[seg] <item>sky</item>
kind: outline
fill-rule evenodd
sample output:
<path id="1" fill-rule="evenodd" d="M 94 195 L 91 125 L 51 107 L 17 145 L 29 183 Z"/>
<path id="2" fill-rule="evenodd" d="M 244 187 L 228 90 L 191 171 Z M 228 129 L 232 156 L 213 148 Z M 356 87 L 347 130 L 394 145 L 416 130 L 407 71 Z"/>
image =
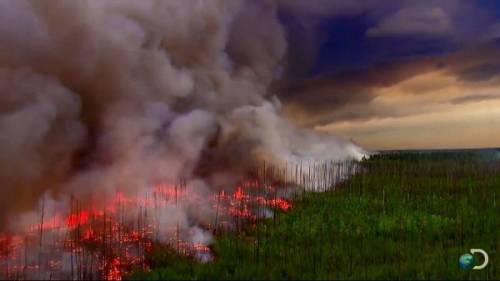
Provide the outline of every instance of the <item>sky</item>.
<path id="1" fill-rule="evenodd" d="M 289 47 L 289 60 L 286 72 L 286 82 L 280 91 L 284 114 L 299 124 L 323 132 L 334 133 L 348 139 L 352 139 L 369 149 L 407 149 L 500 147 L 500 1 L 491 0 L 379 1 L 345 1 L 333 0 L 329 1 L 311 1 L 299 5 L 316 5 L 317 9 L 309 7 L 306 12 L 298 5 L 282 9 L 281 17 L 288 27 Z"/>

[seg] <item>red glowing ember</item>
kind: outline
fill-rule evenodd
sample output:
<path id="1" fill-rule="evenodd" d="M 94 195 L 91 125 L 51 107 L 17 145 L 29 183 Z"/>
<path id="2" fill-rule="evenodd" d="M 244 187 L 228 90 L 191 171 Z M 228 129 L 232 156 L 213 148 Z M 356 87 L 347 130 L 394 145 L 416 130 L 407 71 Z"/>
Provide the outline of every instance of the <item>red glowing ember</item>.
<path id="1" fill-rule="evenodd" d="M 183 203 L 190 201 L 198 202 L 203 199 L 184 186 L 160 184 L 152 189 L 151 193 L 141 196 L 128 196 L 119 192 L 102 208 L 97 208 L 95 204 L 88 204 L 89 208 L 83 208 L 81 204 L 75 201 L 71 203 L 71 211 L 67 216 L 60 213 L 48 215 L 41 213 L 40 222 L 28 227 L 26 233 L 18 235 L 0 234 L 0 268 L 5 269 L 0 272 L 1 278 L 30 279 L 94 279 L 121 280 L 123 275 L 134 267 L 147 268 L 146 255 L 152 248 L 159 235 L 167 235 L 168 239 L 163 241 L 182 254 L 206 263 L 213 259 L 210 248 L 199 242 L 190 242 L 181 236 L 179 226 L 173 226 L 160 229 L 160 218 L 156 215 L 169 206 L 181 207 Z M 261 216 L 257 210 L 270 209 L 286 211 L 292 207 L 290 202 L 276 195 L 277 187 L 260 185 L 258 181 L 246 181 L 230 193 L 222 191 L 210 198 L 212 208 L 216 215 L 215 222 L 205 227 L 205 231 L 214 231 L 231 225 L 236 217 L 253 223 Z"/>

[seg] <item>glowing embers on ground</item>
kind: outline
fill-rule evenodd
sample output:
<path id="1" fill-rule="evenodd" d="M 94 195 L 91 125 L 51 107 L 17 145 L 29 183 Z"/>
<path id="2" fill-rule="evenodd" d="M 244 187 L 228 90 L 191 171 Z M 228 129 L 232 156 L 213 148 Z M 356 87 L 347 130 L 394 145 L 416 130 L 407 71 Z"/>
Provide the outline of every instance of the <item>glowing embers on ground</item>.
<path id="1" fill-rule="evenodd" d="M 265 215 L 263 215 L 264 212 L 269 214 L 270 209 L 278 209 L 286 211 L 292 207 L 291 203 L 285 199 L 277 197 L 276 187 L 270 186 L 264 189 L 255 188 L 255 186 L 251 183 L 246 185 L 237 186 L 234 192 L 230 194 L 222 191 L 216 196 L 217 200 L 217 205 L 215 206 L 217 210 L 221 210 L 222 213 L 230 216 L 250 219 L 254 220 Z"/>
<path id="2" fill-rule="evenodd" d="M 201 240 L 196 238 L 199 232 L 215 233 L 219 231 L 232 229 L 236 225 L 244 224 L 251 226 L 261 217 L 269 217 L 275 209 L 286 210 L 291 209 L 291 203 L 277 194 L 283 194 L 275 186 L 261 184 L 257 181 L 246 181 L 232 191 L 221 191 L 207 199 L 215 216 L 214 221 L 190 228 L 180 227 L 178 222 L 162 223 L 163 217 L 168 216 L 187 201 L 207 200 L 192 192 L 183 185 L 172 185 L 160 184 L 142 196 L 128 196 L 118 192 L 105 206 L 100 208 L 96 205 L 84 206 L 76 200 L 71 200 L 70 214 L 45 214 L 43 206 L 37 223 L 27 227 L 25 234 L 0 234 L 0 279 L 96 279 L 119 280 L 125 274 L 135 267 L 147 268 L 146 256 L 152 249 L 155 243 L 167 244 L 181 254 L 205 262 L 211 261 L 213 257 L 210 248 Z"/>

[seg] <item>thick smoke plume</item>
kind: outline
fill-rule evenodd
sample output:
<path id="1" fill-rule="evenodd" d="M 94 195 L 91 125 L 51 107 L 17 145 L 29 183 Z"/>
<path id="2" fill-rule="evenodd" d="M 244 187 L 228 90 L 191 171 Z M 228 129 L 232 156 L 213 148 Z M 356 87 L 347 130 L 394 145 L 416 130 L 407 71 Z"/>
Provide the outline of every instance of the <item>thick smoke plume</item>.
<path id="1" fill-rule="evenodd" d="M 280 103 L 271 89 L 283 71 L 288 47 L 286 29 L 278 15 L 280 7 L 287 4 L 270 1 L 32 1 L 0 0 L 0 133 L 0 228 L 15 230 L 19 224 L 30 220 L 30 211 L 37 210 L 42 197 L 53 208 L 67 208 L 70 196 L 85 200 L 106 200 L 117 191 L 134 194 L 159 182 L 174 183 L 181 179 L 201 198 L 222 189 L 231 187 L 249 167 L 260 161 L 276 164 L 310 159 L 337 160 L 363 157 L 364 151 L 352 143 L 298 128 L 280 116 Z M 196 202 L 196 208 L 174 209 L 162 219 L 168 220 L 174 217 L 188 225 L 193 221 L 203 221 L 212 215 Z"/>

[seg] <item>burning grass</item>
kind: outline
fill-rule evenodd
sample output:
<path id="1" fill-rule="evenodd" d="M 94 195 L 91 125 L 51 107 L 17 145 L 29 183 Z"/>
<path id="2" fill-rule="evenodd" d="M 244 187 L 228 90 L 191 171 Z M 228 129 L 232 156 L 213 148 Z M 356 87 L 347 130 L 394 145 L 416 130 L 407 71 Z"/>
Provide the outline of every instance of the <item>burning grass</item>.
<path id="1" fill-rule="evenodd" d="M 185 257 L 197 262 L 209 262 L 213 260 L 213 252 L 204 239 L 196 238 L 210 232 L 213 236 L 247 232 L 259 226 L 260 221 L 274 216 L 275 212 L 286 212 L 292 209 L 291 197 L 301 190 L 296 183 L 305 182 L 314 182 L 316 187 L 326 188 L 326 178 L 321 180 L 316 178 L 319 173 L 299 173 L 299 166 L 284 168 L 270 168 L 265 166 L 253 173 L 250 180 L 243 180 L 234 188 L 227 190 L 223 189 L 207 198 L 200 198 L 198 194 L 190 191 L 182 181 L 177 185 L 157 184 L 151 191 L 141 195 L 131 196 L 118 192 L 104 205 L 84 204 L 73 198 L 70 203 L 71 207 L 69 213 L 59 213 L 51 214 L 46 210 L 44 200 L 39 211 L 38 223 L 28 226 L 25 232 L 13 234 L 5 233 L 0 236 L 0 277 L 7 279 L 66 279 L 79 280 L 96 279 L 119 280 L 133 269 L 149 270 L 153 260 L 148 258 L 158 249 L 168 249 L 177 255 Z M 195 204 L 208 201 L 214 215 L 214 221 L 186 229 L 179 227 L 179 222 L 163 226 L 161 222 L 188 201 Z M 340 181 L 346 172 L 352 172 L 352 163 L 332 163 L 314 166 L 331 181 Z"/>
<path id="2" fill-rule="evenodd" d="M 178 253 L 204 262 L 212 260 L 211 250 L 202 243 L 184 241 L 179 233 L 180 229 L 160 229 L 157 214 L 158 210 L 173 204 L 173 206 L 189 197 L 189 200 L 196 200 L 195 195 L 187 193 L 183 186 L 175 186 L 157 185 L 151 196 L 141 197 L 128 197 L 119 192 L 103 209 L 92 206 L 83 207 L 78 201 L 72 201 L 72 212 L 66 216 L 56 214 L 50 217 L 44 217 L 43 206 L 39 224 L 29 226 L 25 234 L 9 235 L 5 234 L 0 237 L 0 264 L 4 270 L 4 278 L 27 279 L 37 278 L 44 279 L 64 278 L 79 279 L 95 279 L 118 280 L 133 267 L 147 268 L 144 255 L 152 250 L 154 242 L 160 241 L 157 235 L 168 235 L 166 243 Z M 234 219 L 250 222 L 258 219 L 259 215 L 255 208 L 266 208 L 287 210 L 291 208 L 291 203 L 283 198 L 267 198 L 263 195 L 250 194 L 248 189 L 255 188 L 256 183 L 247 183 L 237 187 L 232 193 L 222 191 L 211 199 L 213 206 L 219 215 L 214 225 L 204 226 L 209 230 L 231 227 Z M 135 223 L 123 218 L 137 217 Z M 273 187 L 268 187 L 268 192 L 272 192 Z M 37 253 L 33 253 L 34 248 Z"/>

